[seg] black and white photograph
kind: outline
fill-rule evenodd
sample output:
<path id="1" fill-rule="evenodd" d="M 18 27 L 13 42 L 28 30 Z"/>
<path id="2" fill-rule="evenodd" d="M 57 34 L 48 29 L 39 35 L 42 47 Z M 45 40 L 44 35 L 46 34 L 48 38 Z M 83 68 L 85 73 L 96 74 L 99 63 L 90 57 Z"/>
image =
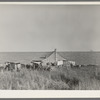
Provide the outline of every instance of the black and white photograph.
<path id="1" fill-rule="evenodd" d="M 21 4 L 0 4 L 0 90 L 100 90 L 100 5 L 55 5 L 49 5 Z"/>

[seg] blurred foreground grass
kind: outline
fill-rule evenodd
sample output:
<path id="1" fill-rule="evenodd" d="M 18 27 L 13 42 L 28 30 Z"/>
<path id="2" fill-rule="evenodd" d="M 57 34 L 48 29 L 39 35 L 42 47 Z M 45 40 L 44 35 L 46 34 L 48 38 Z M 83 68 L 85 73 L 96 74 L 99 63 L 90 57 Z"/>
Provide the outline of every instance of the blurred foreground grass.
<path id="1" fill-rule="evenodd" d="M 0 89 L 3 90 L 100 90 L 100 81 L 99 74 L 97 77 L 95 74 L 95 67 L 87 66 L 86 67 L 80 68 L 73 68 L 67 69 L 66 67 L 60 68 L 54 68 L 56 69 L 51 71 L 47 71 L 39 70 L 41 71 L 33 70 L 35 71 L 31 70 L 23 69 L 19 72 L 4 71 L 3 74 L 1 71 L 0 74 Z"/>

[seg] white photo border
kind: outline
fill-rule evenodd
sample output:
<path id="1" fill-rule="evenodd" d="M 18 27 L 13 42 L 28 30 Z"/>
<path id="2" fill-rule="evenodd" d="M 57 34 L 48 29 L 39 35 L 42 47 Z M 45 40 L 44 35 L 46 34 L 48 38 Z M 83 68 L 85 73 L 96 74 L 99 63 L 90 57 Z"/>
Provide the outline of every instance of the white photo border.
<path id="1" fill-rule="evenodd" d="M 100 90 L 0 90 L 0 98 L 100 98 Z M 100 5 L 100 2 L 0 2 L 0 5 L 45 5 L 43 6 L 48 5 Z"/>

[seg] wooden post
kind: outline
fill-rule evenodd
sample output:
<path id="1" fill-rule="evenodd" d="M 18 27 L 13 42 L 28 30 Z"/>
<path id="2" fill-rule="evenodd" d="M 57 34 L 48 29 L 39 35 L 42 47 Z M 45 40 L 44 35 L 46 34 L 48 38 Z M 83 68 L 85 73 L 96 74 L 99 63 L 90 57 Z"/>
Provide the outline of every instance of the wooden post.
<path id="1" fill-rule="evenodd" d="M 55 56 L 55 64 L 57 64 L 57 50 L 56 49 L 54 50 Z"/>

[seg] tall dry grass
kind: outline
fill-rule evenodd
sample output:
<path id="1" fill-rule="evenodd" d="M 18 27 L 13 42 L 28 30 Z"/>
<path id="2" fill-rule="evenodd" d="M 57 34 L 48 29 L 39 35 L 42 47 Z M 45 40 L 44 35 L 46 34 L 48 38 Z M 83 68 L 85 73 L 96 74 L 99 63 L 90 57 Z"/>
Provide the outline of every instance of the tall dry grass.
<path id="1" fill-rule="evenodd" d="M 96 68 L 92 67 L 87 66 L 89 67 L 75 68 L 69 68 L 65 67 L 59 68 L 56 67 L 55 69 L 51 71 L 35 70 L 34 71 L 32 70 L 23 69 L 19 72 L 14 72 L 8 71 L 0 72 L 0 89 L 5 90 L 99 90 L 100 88 L 100 78 L 99 73 L 96 77 L 95 73 L 95 69 Z"/>

